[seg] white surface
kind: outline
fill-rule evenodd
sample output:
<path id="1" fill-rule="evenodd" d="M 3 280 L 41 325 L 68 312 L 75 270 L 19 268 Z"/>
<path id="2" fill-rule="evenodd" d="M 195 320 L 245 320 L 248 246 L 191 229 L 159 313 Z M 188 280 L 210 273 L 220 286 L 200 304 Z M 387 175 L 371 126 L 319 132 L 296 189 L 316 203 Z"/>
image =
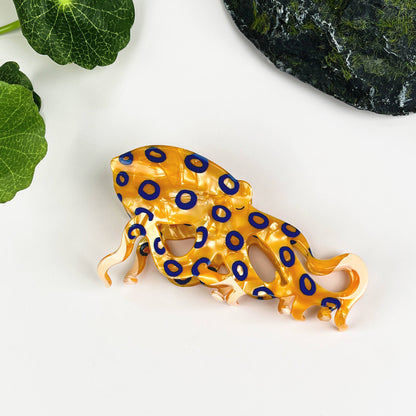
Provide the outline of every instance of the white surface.
<path id="1" fill-rule="evenodd" d="M 46 122 L 49 153 L 37 169 L 33 185 L 0 208 L 1 285 L 0 294 L 0 415 L 26 415 L 269 415 L 388 415 L 412 412 L 415 365 L 414 350 L 415 233 L 416 116 L 392 117 L 358 111 L 276 70 L 238 33 L 219 0 L 136 0 L 137 18 L 130 43 L 113 66 L 89 72 L 73 65 L 62 67 L 33 51 L 19 31 L 0 37 L 0 62 L 14 59 L 31 79 L 43 102 L 42 114 Z M 254 189 L 254 206 L 298 226 L 307 237 L 316 256 L 324 258 L 346 252 L 358 253 L 366 262 L 370 276 L 368 291 L 347 319 L 350 329 L 343 334 L 311 315 L 302 323 L 276 313 L 276 303 L 244 299 L 238 308 L 216 303 L 205 287 L 177 288 L 161 276 L 150 261 L 137 286 L 124 286 L 121 281 L 130 261 L 111 270 L 114 286 L 107 290 L 95 273 L 99 259 L 117 247 L 127 217 L 113 190 L 109 161 L 113 156 L 146 144 L 170 144 L 192 149 L 218 163 L 238 178 L 249 181 Z M 15 15 L 11 1 L 2 1 L 0 7 L 1 25 L 13 20 Z"/>

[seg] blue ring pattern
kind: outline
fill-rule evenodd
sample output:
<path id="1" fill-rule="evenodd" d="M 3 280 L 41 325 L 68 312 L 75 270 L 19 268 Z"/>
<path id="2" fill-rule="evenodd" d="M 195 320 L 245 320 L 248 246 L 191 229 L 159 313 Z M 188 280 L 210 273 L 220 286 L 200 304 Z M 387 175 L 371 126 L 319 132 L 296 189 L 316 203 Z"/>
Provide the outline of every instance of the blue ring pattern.
<path id="1" fill-rule="evenodd" d="M 237 261 L 233 263 L 232 268 L 233 275 L 240 281 L 244 281 L 248 276 L 248 268 L 246 264 L 244 262 L 240 261 Z M 242 272 L 240 274 L 239 270 L 239 266 L 240 267 L 242 268 Z"/>
<path id="2" fill-rule="evenodd" d="M 185 160 L 185 164 L 187 168 L 194 172 L 199 173 L 203 173 L 208 169 L 209 163 L 207 159 L 195 153 L 190 155 L 186 156 Z M 201 162 L 201 166 L 195 166 L 192 162 L 193 160 L 197 160 Z"/>
<path id="3" fill-rule="evenodd" d="M 249 221 L 250 225 L 251 225 L 257 229 L 264 229 L 268 227 L 269 225 L 269 220 L 266 215 L 263 214 L 258 212 L 251 212 L 249 216 Z M 264 221 L 261 223 L 259 223 L 255 221 L 255 217 L 257 217 Z"/>
<path id="4" fill-rule="evenodd" d="M 227 234 L 226 239 L 226 245 L 229 249 L 234 251 L 238 251 L 243 247 L 244 243 L 244 239 L 240 233 L 236 231 L 231 231 Z M 233 244 L 231 239 L 233 238 L 233 237 L 238 239 L 239 240 L 238 244 Z"/>
<path id="5" fill-rule="evenodd" d="M 295 263 L 295 255 L 293 251 L 293 250 L 286 246 L 282 246 L 279 251 L 279 255 L 280 259 L 284 266 L 288 267 L 292 267 Z M 289 253 L 290 257 L 289 260 L 286 260 L 285 255 L 285 253 Z"/>
<path id="6" fill-rule="evenodd" d="M 122 202 L 123 198 L 121 194 L 119 192 L 117 195 L 118 199 Z"/>
<path id="7" fill-rule="evenodd" d="M 195 206 L 197 202 L 197 198 L 196 194 L 192 191 L 188 190 L 181 190 L 176 196 L 175 198 L 175 202 L 178 207 L 183 210 L 187 210 L 191 209 Z M 188 195 L 190 196 L 190 200 L 188 202 L 184 203 L 181 199 L 183 195 Z"/>
<path id="8" fill-rule="evenodd" d="M 131 165 L 133 161 L 133 154 L 130 152 L 128 152 L 120 156 L 119 157 L 119 162 L 124 165 Z"/>
<path id="9" fill-rule="evenodd" d="M 174 279 L 175 282 L 180 285 L 185 285 L 189 283 L 192 279 L 192 277 L 188 277 L 190 278 L 182 279 Z"/>
<path id="10" fill-rule="evenodd" d="M 201 226 L 196 229 L 196 233 L 202 233 L 202 240 L 198 242 L 196 241 L 194 245 L 194 248 L 198 249 L 203 247 L 205 244 L 207 240 L 208 236 L 208 232 L 206 228 L 202 226 Z"/>
<path id="11" fill-rule="evenodd" d="M 141 184 L 138 190 L 139 195 L 144 199 L 147 200 L 153 200 L 159 197 L 160 193 L 160 186 L 155 182 L 151 180 L 146 180 L 141 183 Z M 153 186 L 154 190 L 155 191 L 151 194 L 145 193 L 144 189 L 146 185 L 148 185 Z"/>
<path id="12" fill-rule="evenodd" d="M 239 182 L 231 175 L 229 174 L 225 174 L 220 177 L 218 182 L 221 190 L 226 194 L 228 195 L 232 195 L 236 194 L 239 190 L 240 186 Z M 230 179 L 233 182 L 234 186 L 233 188 L 226 187 L 225 180 Z"/>
<path id="13" fill-rule="evenodd" d="M 329 302 L 330 303 L 334 304 L 334 306 L 329 306 L 330 310 L 332 311 L 336 309 L 339 309 L 341 305 L 341 303 L 338 299 L 331 297 L 326 297 L 328 298 L 324 298 L 321 302 L 321 306 L 324 307 L 328 307 Z"/>
<path id="14" fill-rule="evenodd" d="M 164 269 L 167 275 L 171 277 L 176 277 L 178 276 L 182 273 L 183 269 L 183 268 L 181 264 L 174 260 L 167 260 L 164 264 Z M 176 271 L 172 271 L 169 267 L 169 266 L 173 266 L 177 268 L 177 270 Z"/>
<path id="15" fill-rule="evenodd" d="M 140 213 L 145 213 L 148 217 L 149 221 L 152 221 L 154 217 L 154 215 L 151 211 L 141 207 L 137 208 L 136 207 L 135 214 L 136 216 L 142 214 Z"/>
<path id="16" fill-rule="evenodd" d="M 261 292 L 265 292 L 268 295 L 274 298 L 275 298 L 275 296 L 273 292 L 268 288 L 264 286 L 256 288 L 253 292 L 253 295 L 258 297 L 259 299 L 263 299 L 263 297 L 258 295 L 260 291 Z"/>
<path id="17" fill-rule="evenodd" d="M 165 254 L 166 250 L 166 249 L 162 244 L 162 248 L 159 247 L 159 243 L 161 242 L 161 238 L 159 237 L 157 237 L 154 241 L 154 249 L 157 254 L 161 255 Z"/>
<path id="18" fill-rule="evenodd" d="M 231 217 L 231 211 L 227 208 L 225 206 L 219 205 L 215 205 L 212 209 L 212 216 L 214 220 L 219 222 L 224 223 L 228 221 Z M 220 217 L 217 213 L 218 209 L 219 210 L 222 209 L 225 213 L 225 217 Z"/>
<path id="19" fill-rule="evenodd" d="M 205 264 L 209 265 L 210 264 L 210 260 L 208 258 L 204 257 L 202 257 L 195 262 L 192 267 L 192 274 L 197 277 L 200 275 L 198 274 L 200 274 L 198 269 L 201 264 Z"/>
<path id="20" fill-rule="evenodd" d="M 140 231 L 140 236 L 144 236 L 146 235 L 146 231 L 142 224 L 134 224 L 129 228 L 128 233 L 128 235 L 129 239 L 133 240 L 137 238 L 138 236 L 133 235 L 133 231 L 134 231 L 137 229 L 141 230 Z"/>
<path id="21" fill-rule="evenodd" d="M 166 154 L 161 150 L 155 147 L 151 147 L 145 150 L 145 155 L 148 160 L 155 163 L 161 163 L 165 161 L 166 159 Z M 155 153 L 159 155 L 158 157 L 151 154 L 154 153 Z"/>
<path id="22" fill-rule="evenodd" d="M 285 224 L 282 224 L 281 228 L 284 234 L 289 237 L 293 238 L 297 237 L 300 233 L 300 231 L 296 229 L 296 228 L 291 225 L 287 223 L 283 223 Z M 292 231 L 288 229 L 288 226 L 292 227 L 296 230 L 294 231 Z"/>
<path id="23" fill-rule="evenodd" d="M 127 173 L 123 171 L 122 171 L 120 172 L 119 172 L 116 178 L 116 183 L 121 187 L 125 186 L 127 185 L 129 181 L 129 177 Z"/>
<path id="24" fill-rule="evenodd" d="M 315 294 L 316 290 L 316 285 L 314 281 L 309 275 L 305 273 L 300 277 L 299 282 L 300 289 L 303 294 L 307 296 L 311 296 Z M 308 281 L 310 286 L 309 290 L 306 286 L 306 281 Z"/>

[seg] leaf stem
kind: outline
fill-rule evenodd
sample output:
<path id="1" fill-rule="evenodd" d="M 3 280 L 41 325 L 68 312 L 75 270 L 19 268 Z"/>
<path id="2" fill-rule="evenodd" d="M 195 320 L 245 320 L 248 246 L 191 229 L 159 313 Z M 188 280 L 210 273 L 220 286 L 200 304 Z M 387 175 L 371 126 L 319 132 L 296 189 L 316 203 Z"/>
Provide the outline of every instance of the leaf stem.
<path id="1" fill-rule="evenodd" d="M 17 29 L 20 28 L 20 21 L 18 20 L 16 21 L 11 23 L 4 26 L 0 27 L 0 35 L 4 34 L 6 33 Z"/>

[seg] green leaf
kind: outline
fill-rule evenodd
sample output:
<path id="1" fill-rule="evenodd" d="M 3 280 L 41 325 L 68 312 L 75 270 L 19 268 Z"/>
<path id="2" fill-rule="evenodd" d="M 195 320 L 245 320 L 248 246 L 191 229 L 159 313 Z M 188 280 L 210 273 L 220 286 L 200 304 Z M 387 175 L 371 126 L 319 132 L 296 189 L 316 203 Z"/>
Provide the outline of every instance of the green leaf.
<path id="1" fill-rule="evenodd" d="M 41 99 L 37 93 L 33 89 L 32 83 L 26 75 L 19 70 L 19 65 L 15 62 L 8 62 L 0 67 L 0 81 L 3 81 L 9 84 L 21 85 L 33 92 L 33 98 L 40 111 L 41 105 Z"/>
<path id="2" fill-rule="evenodd" d="M 47 144 L 45 138 L 45 124 L 34 101 L 32 91 L 22 85 L 10 84 L 0 80 L 0 202 L 5 202 L 11 200 L 19 190 L 25 189 L 31 184 L 35 167 L 45 155 L 47 150 Z"/>
<path id="3" fill-rule="evenodd" d="M 48 55 L 59 64 L 75 63 L 87 69 L 92 69 L 97 66 L 104 66 L 112 64 L 121 50 L 130 42 L 130 30 L 134 22 L 135 12 L 132 0 L 13 0 L 15 4 L 22 28 L 22 32 L 30 44 L 38 53 Z"/>

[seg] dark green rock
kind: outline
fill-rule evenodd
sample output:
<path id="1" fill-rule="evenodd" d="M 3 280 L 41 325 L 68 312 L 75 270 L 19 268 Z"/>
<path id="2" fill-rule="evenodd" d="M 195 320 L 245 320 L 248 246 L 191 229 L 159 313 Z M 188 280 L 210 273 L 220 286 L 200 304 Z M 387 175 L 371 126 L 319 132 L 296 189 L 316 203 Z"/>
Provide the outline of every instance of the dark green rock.
<path id="1" fill-rule="evenodd" d="M 280 69 L 357 108 L 370 110 L 378 113 L 398 115 L 416 111 L 416 1 L 412 0 L 267 0 L 223 0 L 241 32 Z"/>

